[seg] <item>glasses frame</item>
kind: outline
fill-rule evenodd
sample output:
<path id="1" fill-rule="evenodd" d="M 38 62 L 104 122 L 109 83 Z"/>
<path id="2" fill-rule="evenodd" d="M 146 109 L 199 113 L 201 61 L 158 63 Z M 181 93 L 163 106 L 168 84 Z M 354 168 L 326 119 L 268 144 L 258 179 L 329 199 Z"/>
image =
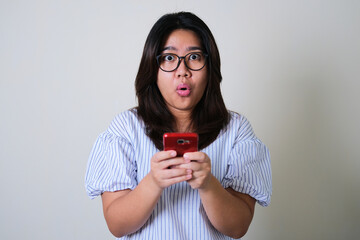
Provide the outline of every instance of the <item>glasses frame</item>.
<path id="1" fill-rule="evenodd" d="M 178 62 L 176 67 L 172 70 L 169 71 L 167 70 L 162 69 L 160 65 L 160 61 L 159 60 L 161 56 L 166 55 L 166 52 L 164 55 L 164 53 L 157 56 L 156 57 L 157 62 L 158 66 L 162 71 L 167 72 L 172 72 L 176 70 L 180 66 L 182 58 L 184 61 L 184 63 L 187 68 L 193 71 L 199 71 L 203 69 L 206 66 L 207 62 L 208 54 L 199 51 L 197 52 L 191 52 L 187 54 L 184 56 L 178 56 L 177 54 L 171 53 L 167 53 L 167 54 L 176 56 L 178 58 Z M 186 61 L 185 60 L 185 59 L 188 55 L 195 54 L 197 53 L 200 53 L 205 57 L 205 61 L 203 66 L 199 69 L 193 69 L 188 66 Z"/>

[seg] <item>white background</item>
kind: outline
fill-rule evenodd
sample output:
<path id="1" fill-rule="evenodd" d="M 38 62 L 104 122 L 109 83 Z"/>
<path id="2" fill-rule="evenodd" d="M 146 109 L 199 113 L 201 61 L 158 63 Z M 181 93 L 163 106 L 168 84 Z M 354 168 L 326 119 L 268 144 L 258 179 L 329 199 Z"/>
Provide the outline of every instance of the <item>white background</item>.
<path id="1" fill-rule="evenodd" d="M 270 149 L 272 158 L 273 184 L 272 204 L 267 208 L 258 206 L 246 240 L 355 239 L 360 235 L 359 221 L 360 217 L 360 148 L 359 144 L 360 124 L 360 2 L 348 0 L 295 0 L 191 1 L 129 1 L 82 1 L 0 0 L 0 161 L 0 239 L 88 239 L 113 239 L 103 220 L 100 197 L 92 201 L 87 198 L 84 187 L 84 176 L 88 155 L 97 136 L 105 130 L 115 115 L 136 105 L 134 82 L 146 36 L 157 19 L 165 13 L 183 10 L 192 11 L 204 20 L 213 32 L 221 53 L 223 78 L 222 91 L 228 108 L 243 114 L 250 120 L 257 135 Z"/>

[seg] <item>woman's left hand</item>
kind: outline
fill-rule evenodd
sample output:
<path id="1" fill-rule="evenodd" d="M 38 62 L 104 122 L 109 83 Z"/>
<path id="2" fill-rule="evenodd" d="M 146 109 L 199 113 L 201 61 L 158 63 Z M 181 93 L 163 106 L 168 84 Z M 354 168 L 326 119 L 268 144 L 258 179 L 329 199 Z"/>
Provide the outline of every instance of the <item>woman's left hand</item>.
<path id="1" fill-rule="evenodd" d="M 192 177 L 189 181 L 188 179 L 187 181 L 193 189 L 202 189 L 206 188 L 210 178 L 211 174 L 211 163 L 210 159 L 206 153 L 202 152 L 189 152 L 184 154 L 184 158 L 189 163 L 182 164 L 177 167 L 193 170 L 192 171 Z"/>

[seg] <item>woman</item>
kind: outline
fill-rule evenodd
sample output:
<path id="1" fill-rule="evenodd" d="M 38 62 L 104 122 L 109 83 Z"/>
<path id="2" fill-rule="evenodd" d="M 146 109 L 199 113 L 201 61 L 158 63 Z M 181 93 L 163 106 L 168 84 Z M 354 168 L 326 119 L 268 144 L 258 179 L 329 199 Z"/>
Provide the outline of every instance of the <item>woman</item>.
<path id="1" fill-rule="evenodd" d="M 127 239 L 222 239 L 241 238 L 246 232 L 254 215 L 255 201 L 264 206 L 269 205 L 271 192 L 271 174 L 269 153 L 264 144 L 255 136 L 249 123 L 243 116 L 227 110 L 224 104 L 220 90 L 221 75 L 219 53 L 213 36 L 204 22 L 192 13 L 182 12 L 162 16 L 155 24 L 147 37 L 135 84 L 139 106 L 120 114 L 113 120 L 108 130 L 99 136 L 90 155 L 86 177 L 86 188 L 90 197 L 102 196 L 104 215 L 110 230 L 116 237 Z M 199 151 L 186 153 L 181 157 L 176 157 L 176 151 L 162 151 L 162 135 L 166 132 L 196 132 L 199 136 Z"/>

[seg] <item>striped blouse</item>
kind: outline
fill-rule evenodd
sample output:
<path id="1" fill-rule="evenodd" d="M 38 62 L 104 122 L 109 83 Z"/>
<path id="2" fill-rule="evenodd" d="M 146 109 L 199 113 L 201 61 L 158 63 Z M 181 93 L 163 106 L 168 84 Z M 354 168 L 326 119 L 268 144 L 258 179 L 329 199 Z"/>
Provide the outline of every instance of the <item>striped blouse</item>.
<path id="1" fill-rule="evenodd" d="M 110 192 L 127 189 L 134 189 L 138 184 L 150 171 L 150 159 L 158 150 L 145 133 L 145 125 L 137 116 L 133 109 L 122 113 L 115 117 L 107 130 L 98 137 L 90 154 L 85 179 L 86 191 L 91 199 L 106 191 Z M 269 204 L 272 190 L 270 158 L 268 148 L 255 136 L 250 124 L 245 117 L 230 111 L 231 119 L 226 129 L 222 130 L 215 141 L 207 147 L 201 150 L 207 154 L 211 160 L 212 173 L 220 182 L 224 188 L 230 187 L 236 191 L 247 194 L 255 198 L 260 205 L 265 206 Z M 169 240 L 198 239 L 232 239 L 218 232 L 211 224 L 206 215 L 197 190 L 191 188 L 185 181 L 165 188 L 150 217 L 144 225 L 136 232 L 126 236 L 120 239 L 165 239 Z"/>

